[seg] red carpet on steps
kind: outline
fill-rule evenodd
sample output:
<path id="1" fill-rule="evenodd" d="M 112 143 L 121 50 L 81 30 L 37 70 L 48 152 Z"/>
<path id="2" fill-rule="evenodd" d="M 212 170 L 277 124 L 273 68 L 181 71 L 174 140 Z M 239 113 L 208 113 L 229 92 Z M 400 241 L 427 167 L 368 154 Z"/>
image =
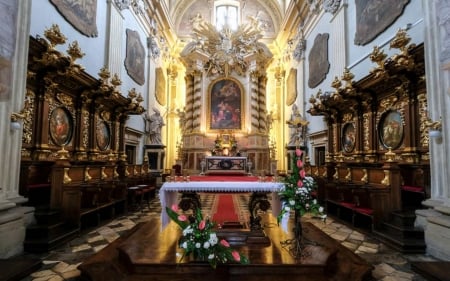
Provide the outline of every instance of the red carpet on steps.
<path id="1" fill-rule="evenodd" d="M 213 216 L 213 221 L 214 221 L 219 224 L 223 224 L 225 222 L 239 222 L 239 218 L 236 212 L 239 211 L 235 209 L 235 208 L 233 200 L 233 195 L 231 194 L 217 194 L 215 200 L 218 200 L 216 211 Z"/>

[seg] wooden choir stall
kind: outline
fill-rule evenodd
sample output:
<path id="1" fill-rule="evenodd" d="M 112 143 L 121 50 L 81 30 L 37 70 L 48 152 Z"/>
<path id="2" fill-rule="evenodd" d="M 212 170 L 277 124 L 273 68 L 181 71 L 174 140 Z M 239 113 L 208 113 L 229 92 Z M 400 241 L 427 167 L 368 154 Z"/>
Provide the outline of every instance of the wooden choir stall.
<path id="1" fill-rule="evenodd" d="M 332 84 L 333 92 L 319 92 L 310 98 L 311 107 L 308 111 L 312 115 L 324 117 L 328 125 L 328 150 L 324 165 L 307 167 L 307 171 L 316 178 L 319 186 L 319 199 L 326 205 L 328 213 L 357 227 L 364 228 L 377 234 L 384 242 L 401 251 L 408 252 L 424 252 L 423 231 L 414 228 L 414 210 L 422 207 L 420 202 L 429 196 L 430 181 L 429 168 L 429 147 L 428 125 L 424 57 L 424 45 L 409 44 L 410 39 L 404 30 L 399 30 L 390 47 L 398 52 L 389 58 L 380 48 L 375 47 L 370 57 L 375 65 L 368 75 L 358 81 L 353 80 L 354 75 L 346 68 L 341 78 L 336 77 Z"/>
<path id="2" fill-rule="evenodd" d="M 23 126 L 22 155 L 19 193 L 29 200 L 28 204 L 35 207 L 36 224 L 29 226 L 26 233 L 25 250 L 29 252 L 47 251 L 72 238 L 82 229 L 97 225 L 101 220 L 111 219 L 127 211 L 129 191 L 131 187 L 139 187 L 140 195 L 152 188 L 154 194 L 155 182 L 147 165 L 131 165 L 127 163 L 124 148 L 125 122 L 130 114 L 143 114 L 144 110 L 140 103 L 144 100 L 134 89 L 130 90 L 127 97 L 123 96 L 117 87 L 122 83 L 116 75 L 111 76 L 107 69 L 100 69 L 99 79 L 89 76 L 76 61 L 83 56 L 76 42 L 70 43 L 66 54 L 56 50 L 56 46 L 65 43 L 66 39 L 56 25 L 45 31 L 45 38 L 30 38 L 27 87 L 25 104 L 21 113 L 24 121 Z"/>

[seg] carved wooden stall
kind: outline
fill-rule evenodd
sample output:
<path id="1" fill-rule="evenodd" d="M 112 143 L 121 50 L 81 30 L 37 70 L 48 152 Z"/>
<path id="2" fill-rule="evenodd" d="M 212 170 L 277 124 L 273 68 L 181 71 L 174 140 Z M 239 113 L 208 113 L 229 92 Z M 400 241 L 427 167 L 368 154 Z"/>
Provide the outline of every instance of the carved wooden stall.
<path id="1" fill-rule="evenodd" d="M 356 82 L 348 69 L 345 70 L 341 79 L 335 78 L 332 84 L 334 91 L 318 93 L 310 98 L 311 107 L 308 112 L 313 115 L 322 115 L 328 124 L 328 150 L 325 167 L 309 167 L 309 173 L 317 178 L 322 192 L 319 198 L 324 200 L 329 213 L 358 226 L 365 226 L 370 229 L 380 227 L 391 218 L 392 214 L 410 207 L 406 205 L 405 192 L 414 187 L 421 195 L 423 200 L 429 188 L 428 118 L 426 110 L 427 106 L 423 45 L 417 46 L 409 44 L 410 40 L 404 30 L 400 30 L 390 44 L 391 48 L 398 49 L 398 53 L 388 58 L 380 48 L 375 47 L 369 58 L 377 64 L 367 76 Z"/>
<path id="2" fill-rule="evenodd" d="M 25 105 L 21 113 L 24 119 L 21 168 L 20 193 L 29 198 L 29 202 L 37 208 L 35 214 L 38 224 L 28 229 L 25 245 L 26 250 L 36 251 L 45 250 L 52 247 L 50 240 L 63 240 L 67 234 L 92 225 L 126 211 L 127 188 L 131 182 L 124 149 L 124 138 L 125 122 L 130 114 L 141 114 L 145 111 L 140 104 L 144 99 L 132 89 L 125 98 L 117 89 L 121 82 L 116 75 L 111 77 L 107 69 L 102 69 L 99 74 L 100 78 L 96 79 L 87 74 L 76 61 L 83 56 L 76 41 L 68 45 L 67 56 L 56 49 L 56 45 L 65 44 L 66 39 L 56 25 L 45 31 L 45 38 L 30 38 L 27 89 Z M 146 164 L 133 166 L 132 178 L 140 178 L 139 183 L 152 182 L 148 168 Z M 48 230 L 51 223 L 64 227 L 62 231 Z M 40 224 L 47 225 L 47 233 L 43 234 L 38 231 L 42 228 Z M 49 237 L 55 232 L 61 233 L 59 238 Z M 37 236 L 46 242 L 36 242 Z"/>

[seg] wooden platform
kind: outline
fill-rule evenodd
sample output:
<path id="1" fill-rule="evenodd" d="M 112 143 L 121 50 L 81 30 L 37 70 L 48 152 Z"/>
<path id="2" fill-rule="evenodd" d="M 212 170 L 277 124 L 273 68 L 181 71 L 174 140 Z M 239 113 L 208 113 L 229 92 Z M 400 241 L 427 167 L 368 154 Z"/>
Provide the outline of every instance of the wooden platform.
<path id="1" fill-rule="evenodd" d="M 316 281 L 327 280 L 370 280 L 372 266 L 325 234 L 311 223 L 304 223 L 304 232 L 307 238 L 317 243 L 317 245 L 309 245 L 307 249 L 309 257 L 301 259 L 294 259 L 280 243 L 289 237 L 276 225 L 265 230 L 271 241 L 270 246 L 253 245 L 233 246 L 246 254 L 250 261 L 250 265 L 232 264 L 220 265 L 215 271 L 208 264 L 185 260 L 179 261 L 181 250 L 177 244 L 180 234 L 178 226 L 172 223 L 161 233 L 160 228 L 160 223 L 158 219 L 138 225 L 126 236 L 121 237 L 99 252 L 88 259 L 79 267 L 84 280 L 104 281 L 127 280 L 139 281 L 150 280 L 170 281 L 183 280 L 224 280 L 268 281 L 285 280 L 312 280 Z"/>
<path id="2" fill-rule="evenodd" d="M 450 281 L 450 275 L 448 274 L 448 270 L 450 267 L 450 262 L 446 261 L 431 261 L 429 262 L 411 262 L 411 269 L 424 277 L 428 280 L 433 281 Z"/>

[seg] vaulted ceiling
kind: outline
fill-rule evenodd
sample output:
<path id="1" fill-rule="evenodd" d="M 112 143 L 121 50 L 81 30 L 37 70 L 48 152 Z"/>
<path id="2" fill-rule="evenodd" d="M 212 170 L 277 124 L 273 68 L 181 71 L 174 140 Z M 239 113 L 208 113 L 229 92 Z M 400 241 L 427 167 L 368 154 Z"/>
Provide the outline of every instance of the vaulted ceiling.
<path id="1" fill-rule="evenodd" d="M 277 0 L 246 0 L 242 1 L 239 1 L 241 5 L 241 24 L 255 18 L 259 21 L 264 32 L 264 38 L 270 39 L 274 39 L 278 33 L 283 20 L 283 15 L 282 8 Z M 179 38 L 187 38 L 191 36 L 193 22 L 197 16 L 208 22 L 211 22 L 213 17 L 214 5 L 214 1 L 208 0 L 177 0 L 169 10 L 169 14 L 174 25 L 175 31 Z"/>
<path id="2" fill-rule="evenodd" d="M 239 2 L 240 8 L 241 24 L 253 24 L 256 20 L 262 31 L 262 36 L 259 41 L 267 46 L 276 57 L 282 56 L 287 43 L 291 39 L 297 36 L 299 26 L 303 25 L 310 13 L 311 2 L 322 3 L 323 0 L 161 0 L 157 1 L 145 0 L 139 0 L 146 2 L 148 17 L 156 19 L 158 32 L 157 38 L 164 37 L 172 55 L 180 54 L 187 44 L 191 43 L 194 38 L 193 32 L 196 19 L 212 23 L 213 17 L 214 5 L 215 1 L 229 2 L 230 1 Z"/>

